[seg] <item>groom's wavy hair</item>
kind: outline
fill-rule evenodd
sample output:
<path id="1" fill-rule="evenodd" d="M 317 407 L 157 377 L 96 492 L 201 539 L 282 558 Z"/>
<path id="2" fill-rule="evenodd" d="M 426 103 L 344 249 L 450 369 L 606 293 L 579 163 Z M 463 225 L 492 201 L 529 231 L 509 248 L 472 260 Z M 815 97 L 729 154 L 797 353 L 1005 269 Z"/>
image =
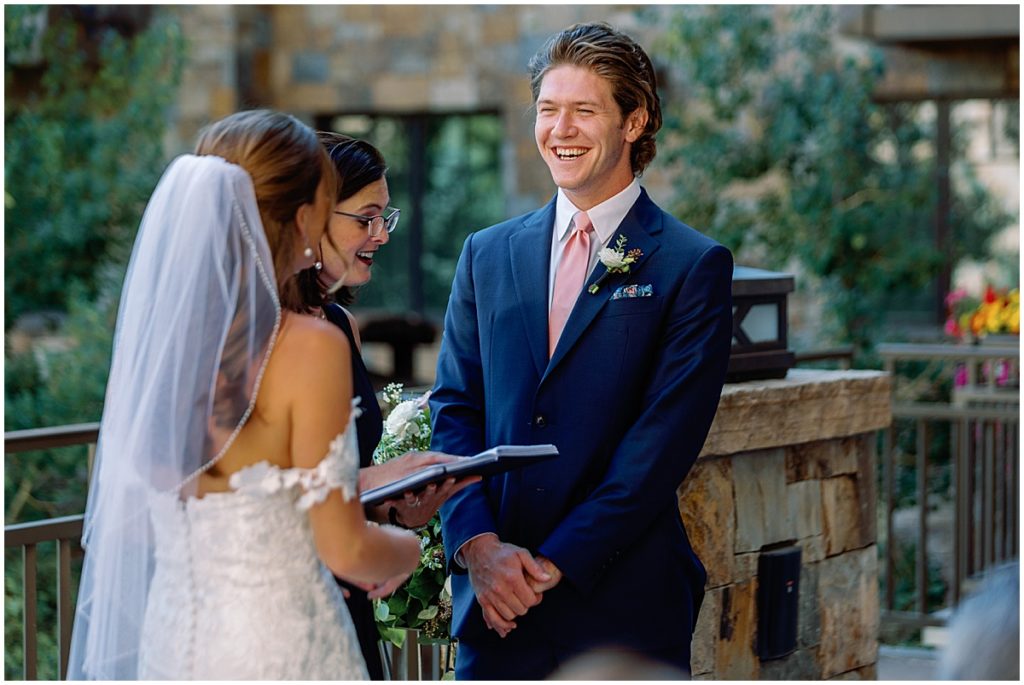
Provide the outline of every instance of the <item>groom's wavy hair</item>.
<path id="1" fill-rule="evenodd" d="M 604 22 L 575 24 L 553 36 L 529 62 L 529 69 L 533 102 L 537 102 L 543 77 L 552 69 L 564 65 L 586 68 L 610 82 L 613 96 L 624 118 L 641 107 L 647 111 L 648 121 L 640 137 L 631 145 L 630 162 L 634 175 L 640 175 L 657 154 L 655 136 L 663 122 L 660 99 L 657 90 L 657 79 L 651 60 L 643 48 L 627 35 L 616 30 Z"/>
<path id="2" fill-rule="evenodd" d="M 232 114 L 206 127 L 200 132 L 195 149 L 196 155 L 216 155 L 245 169 L 251 177 L 265 234 L 273 259 L 280 300 L 283 308 L 300 312 L 304 307 L 292 273 L 296 257 L 296 213 L 300 206 L 314 202 L 321 180 L 326 177 L 328 189 L 333 189 L 336 182 L 334 167 L 313 130 L 291 115 L 269 110 L 251 110 Z"/>

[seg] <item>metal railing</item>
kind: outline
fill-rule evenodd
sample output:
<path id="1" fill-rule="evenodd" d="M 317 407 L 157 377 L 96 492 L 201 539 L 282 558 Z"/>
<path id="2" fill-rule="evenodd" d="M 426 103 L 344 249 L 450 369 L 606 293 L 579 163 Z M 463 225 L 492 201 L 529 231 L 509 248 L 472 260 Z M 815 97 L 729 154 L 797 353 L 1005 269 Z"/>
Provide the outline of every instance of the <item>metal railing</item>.
<path id="1" fill-rule="evenodd" d="M 23 674 L 25 680 L 36 680 L 38 676 L 38 551 L 40 544 L 55 543 L 57 551 L 57 638 L 60 679 L 66 678 L 74 613 L 72 598 L 73 577 L 71 563 L 73 556 L 80 553 L 79 541 L 82 533 L 83 515 L 5 525 L 5 548 L 21 547 L 23 582 Z M 416 631 L 409 631 L 405 645 L 401 649 L 390 644 L 382 645 L 388 670 L 388 678 L 392 680 L 440 680 L 444 673 L 453 669 L 452 649 L 446 644 L 419 643 Z M 85 444 L 89 446 L 88 457 L 90 474 L 99 430 L 99 423 L 91 423 L 5 433 L 5 453 L 9 454 Z"/>
<path id="2" fill-rule="evenodd" d="M 56 547 L 56 602 L 59 678 L 66 678 L 74 611 L 72 600 L 72 557 L 80 551 L 78 545 L 81 537 L 83 516 L 77 515 L 5 526 L 5 549 L 20 547 L 22 552 L 23 672 L 25 680 L 36 680 L 38 672 L 38 551 L 40 545 L 53 542 Z M 88 423 L 42 429 L 16 431 L 5 433 L 4 453 L 9 454 L 85 444 L 89 446 L 88 457 L 90 472 L 99 430 L 99 423 Z"/>
<path id="3" fill-rule="evenodd" d="M 877 349 L 893 381 L 893 424 L 883 432 L 884 571 L 883 620 L 917 627 L 945 624 L 946 609 L 957 606 L 970 579 L 989 567 L 1018 556 L 1020 371 L 1018 345 L 884 344 Z M 911 606 L 897 606 L 897 587 L 899 556 L 908 550 L 899 544 L 896 520 L 897 509 L 902 516 L 909 514 L 915 531 Z M 934 534 L 943 513 L 952 513 L 952 549 L 940 556 L 931 544 L 943 538 Z M 937 565 L 946 589 L 941 600 L 929 595 Z M 906 497 L 912 483 L 913 496 Z"/>

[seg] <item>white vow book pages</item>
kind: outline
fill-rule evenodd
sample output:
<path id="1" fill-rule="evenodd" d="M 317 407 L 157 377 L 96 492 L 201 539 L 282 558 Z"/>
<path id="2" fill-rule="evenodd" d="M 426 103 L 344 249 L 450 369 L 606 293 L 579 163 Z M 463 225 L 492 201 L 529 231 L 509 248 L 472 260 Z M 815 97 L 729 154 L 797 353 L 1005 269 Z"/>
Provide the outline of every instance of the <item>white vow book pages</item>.
<path id="1" fill-rule="evenodd" d="M 362 505 L 375 505 L 401 496 L 406 492 L 419 490 L 432 483 L 439 483 L 451 477 L 459 478 L 473 475 L 489 476 L 530 465 L 558 456 L 558 448 L 551 444 L 538 445 L 502 445 L 491 448 L 471 457 L 465 457 L 450 463 L 432 465 L 386 485 L 371 489 L 361 494 Z"/>

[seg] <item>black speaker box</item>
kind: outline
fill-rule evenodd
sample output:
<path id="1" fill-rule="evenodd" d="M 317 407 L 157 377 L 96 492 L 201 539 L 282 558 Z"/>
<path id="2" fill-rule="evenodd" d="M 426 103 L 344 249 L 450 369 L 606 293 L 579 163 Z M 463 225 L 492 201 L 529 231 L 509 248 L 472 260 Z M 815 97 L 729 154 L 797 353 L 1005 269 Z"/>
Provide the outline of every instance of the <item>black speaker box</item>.
<path id="1" fill-rule="evenodd" d="M 758 562 L 758 586 L 757 590 L 758 622 L 757 647 L 760 660 L 780 659 L 796 650 L 799 596 L 799 583 L 801 564 L 801 549 L 798 545 L 761 552 Z"/>

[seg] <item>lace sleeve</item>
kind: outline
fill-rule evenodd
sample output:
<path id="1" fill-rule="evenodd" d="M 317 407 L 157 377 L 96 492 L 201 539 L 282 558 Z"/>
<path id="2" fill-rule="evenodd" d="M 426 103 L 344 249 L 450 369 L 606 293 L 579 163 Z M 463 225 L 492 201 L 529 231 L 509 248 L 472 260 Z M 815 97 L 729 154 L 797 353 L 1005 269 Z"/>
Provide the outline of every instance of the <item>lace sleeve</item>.
<path id="1" fill-rule="evenodd" d="M 358 495 L 358 480 L 359 476 L 358 449 L 356 442 L 354 426 L 350 424 L 349 428 L 332 441 L 327 454 L 314 469 L 293 469 L 299 471 L 298 484 L 305 491 L 296 504 L 298 510 L 305 511 L 324 500 L 332 489 L 339 489 L 343 498 L 347 503 Z"/>
<path id="2" fill-rule="evenodd" d="M 231 487 L 239 492 L 271 494 L 282 489 L 298 487 L 303 491 L 296 504 L 297 509 L 304 511 L 325 500 L 331 490 L 339 489 L 345 502 L 353 500 L 358 494 L 359 466 L 359 454 L 354 421 L 361 413 L 357 397 L 353 402 L 352 414 L 347 428 L 331 442 L 327 453 L 317 466 L 312 468 L 294 468 L 282 469 L 267 462 L 261 462 L 232 474 L 229 482 Z"/>

